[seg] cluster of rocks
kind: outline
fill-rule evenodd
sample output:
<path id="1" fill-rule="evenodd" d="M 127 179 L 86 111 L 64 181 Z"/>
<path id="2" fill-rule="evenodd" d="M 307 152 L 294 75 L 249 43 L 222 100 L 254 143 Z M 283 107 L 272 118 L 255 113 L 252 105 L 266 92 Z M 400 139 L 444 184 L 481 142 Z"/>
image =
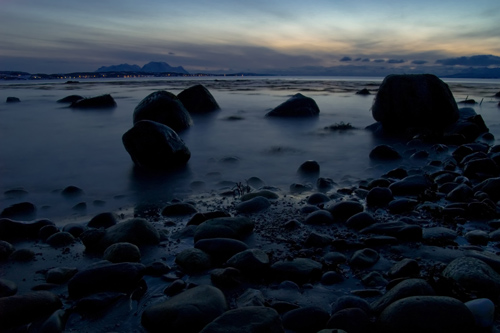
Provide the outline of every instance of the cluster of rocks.
<path id="1" fill-rule="evenodd" d="M 156 91 L 144 98 L 135 109 L 133 115 L 134 126 L 121 137 L 125 148 L 136 165 L 145 169 L 167 170 L 185 165 L 192 155 L 177 133 L 188 129 L 193 123 L 190 113 L 197 114 L 210 112 L 221 109 L 208 90 L 203 85 L 197 85 L 186 89 L 177 95 L 164 91 Z"/>

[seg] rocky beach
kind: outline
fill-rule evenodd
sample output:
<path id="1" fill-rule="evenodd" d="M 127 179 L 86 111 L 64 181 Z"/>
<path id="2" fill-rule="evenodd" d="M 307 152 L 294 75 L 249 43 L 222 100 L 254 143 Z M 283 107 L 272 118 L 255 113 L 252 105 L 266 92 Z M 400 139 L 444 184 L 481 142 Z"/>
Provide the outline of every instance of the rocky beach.
<path id="1" fill-rule="evenodd" d="M 349 170 L 332 170 L 329 160 L 322 157 L 331 153 L 320 150 L 309 157 L 307 147 L 296 151 L 293 144 L 267 145 L 265 157 L 236 174 L 226 173 L 251 159 L 229 154 L 211 165 L 223 165 L 220 172 L 202 166 L 195 177 L 185 178 L 183 170 L 210 146 L 195 146 L 200 119 L 211 125 L 210 115 L 226 111 L 216 94 L 234 81 L 182 82 L 172 91 L 149 89 L 148 96 L 128 102 L 135 107 L 125 130 L 113 131 L 134 169 L 136 195 L 118 208 L 93 198 L 92 210 L 86 188 L 68 184 L 57 191 L 57 200 L 70 202 L 75 215 L 45 218 L 41 203 L 29 201 L 29 190 L 12 186 L 5 189 L 0 222 L 0 331 L 11 332 L 458 332 L 500 332 L 500 318 L 496 307 L 500 301 L 500 154 L 498 123 L 487 121 L 498 116 L 480 112 L 481 106 L 497 111 L 498 85 L 477 86 L 475 92 L 486 101 L 468 99 L 468 85 L 446 83 L 431 75 L 394 75 L 376 83 L 338 84 L 319 88 L 309 82 L 239 82 L 230 93 L 275 84 L 280 87 L 273 107 L 260 117 L 285 132 L 290 125 L 302 140 L 298 126 L 319 126 L 308 139 L 334 136 L 338 141 L 369 137 L 360 150 L 354 145 L 337 148 L 333 161 L 356 156 Z M 331 117 L 317 125 L 317 118 L 322 116 L 324 99 L 340 91 L 344 98 L 358 98 L 371 105 L 371 125 L 359 127 L 354 116 Z M 77 98 L 63 102 L 78 112 L 108 112 L 122 103 L 122 99 L 112 100 L 113 93 L 97 98 Z M 245 122 L 248 112 L 232 112 L 215 120 L 226 123 Z M 258 130 L 249 125 L 237 140 L 259 142 Z M 293 155 L 280 167 L 269 155 Z M 163 185 L 139 200 L 141 191 L 147 192 L 156 183 Z M 255 165 L 272 169 L 265 177 Z M 206 142 L 218 133 L 206 132 Z M 171 177 L 187 183 L 178 185 Z"/>

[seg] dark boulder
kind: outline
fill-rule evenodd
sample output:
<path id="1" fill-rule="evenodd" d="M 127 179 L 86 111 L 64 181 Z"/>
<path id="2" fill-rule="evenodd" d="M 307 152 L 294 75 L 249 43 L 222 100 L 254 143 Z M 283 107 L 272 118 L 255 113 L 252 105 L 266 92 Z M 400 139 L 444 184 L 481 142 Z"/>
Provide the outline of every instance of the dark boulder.
<path id="1" fill-rule="evenodd" d="M 357 95 L 370 95 L 370 93 L 368 89 L 366 88 L 364 88 L 356 92 Z"/>
<path id="2" fill-rule="evenodd" d="M 70 107 L 73 108 L 85 109 L 98 108 L 113 108 L 117 106 L 115 101 L 110 94 L 105 94 L 99 96 L 77 100 L 71 103 Z"/>
<path id="3" fill-rule="evenodd" d="M 58 100 L 57 99 L 57 103 L 73 103 L 80 100 L 84 99 L 85 98 L 79 95 L 69 95 L 69 96 L 62 98 Z"/>
<path id="4" fill-rule="evenodd" d="M 144 98 L 136 107 L 133 114 L 133 120 L 134 124 L 144 120 L 151 120 L 165 125 L 177 132 L 187 129 L 192 125 L 192 120 L 188 112 L 180 100 L 172 93 L 165 91 L 156 91 Z"/>
<path id="5" fill-rule="evenodd" d="M 272 110 L 266 114 L 266 116 L 279 117 L 303 117 L 318 116 L 320 111 L 315 101 L 311 98 L 298 93 L 294 95 L 289 99 Z"/>
<path id="6" fill-rule="evenodd" d="M 470 142 L 474 142 L 475 139 L 482 134 L 489 132 L 488 128 L 484 122 L 482 116 L 477 114 L 474 109 L 470 108 L 461 108 L 459 111 L 459 117 L 458 121 L 448 126 L 445 131 L 444 135 L 446 141 L 450 141 L 455 144 L 460 144 Z M 457 143 L 457 139 L 459 140 Z"/>
<path id="7" fill-rule="evenodd" d="M 136 123 L 133 127 L 123 135 L 122 140 L 125 148 L 137 166 L 148 169 L 169 169 L 184 165 L 191 158 L 191 153 L 182 140 L 172 129 L 165 125 L 153 121 L 145 120 Z"/>
<path id="8" fill-rule="evenodd" d="M 35 205 L 29 202 L 20 202 L 22 203 L 17 203 L 5 208 L 0 214 L 0 217 L 7 218 L 13 218 L 29 220 L 34 218 L 36 214 L 36 209 Z"/>
<path id="9" fill-rule="evenodd" d="M 374 119 L 381 123 L 385 131 L 395 133 L 404 133 L 406 130 L 414 128 L 424 128 L 439 132 L 443 131 L 445 127 L 457 121 L 459 117 L 459 113 L 457 105 L 448 85 L 435 76 L 430 74 L 420 74 L 418 75 L 390 75 L 385 78 L 381 85 L 377 94 L 372 108 L 372 112 Z"/>
<path id="10" fill-rule="evenodd" d="M 22 101 L 19 98 L 15 97 L 7 97 L 6 102 L 7 103 L 17 103 Z"/>
<path id="11" fill-rule="evenodd" d="M 199 84 L 186 89 L 177 95 L 178 98 L 182 103 L 189 113 L 206 113 L 214 111 L 221 109 L 212 94 L 203 85 Z"/>
<path id="12" fill-rule="evenodd" d="M 384 161 L 397 160 L 402 158 L 402 157 L 395 149 L 388 145 L 378 145 L 371 151 L 369 155 L 370 159 L 375 160 L 386 160 Z"/>
<path id="13" fill-rule="evenodd" d="M 44 219 L 31 222 L 25 222 L 15 221 L 10 219 L 2 218 L 0 221 L 0 239 L 6 239 L 4 240 L 15 239 L 20 239 L 37 238 L 39 234 L 41 228 L 48 225 L 55 225 L 52 221 Z"/>

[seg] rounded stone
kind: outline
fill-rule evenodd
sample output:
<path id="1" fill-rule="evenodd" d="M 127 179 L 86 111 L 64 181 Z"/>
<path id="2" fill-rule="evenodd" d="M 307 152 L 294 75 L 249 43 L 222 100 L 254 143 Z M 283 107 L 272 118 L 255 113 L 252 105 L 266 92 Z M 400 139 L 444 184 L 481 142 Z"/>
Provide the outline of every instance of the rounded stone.
<path id="1" fill-rule="evenodd" d="M 126 242 L 121 242 L 110 245 L 104 252 L 103 259 L 104 259 L 114 263 L 127 262 L 140 262 L 141 258 L 141 254 L 140 250 L 136 245 Z"/>

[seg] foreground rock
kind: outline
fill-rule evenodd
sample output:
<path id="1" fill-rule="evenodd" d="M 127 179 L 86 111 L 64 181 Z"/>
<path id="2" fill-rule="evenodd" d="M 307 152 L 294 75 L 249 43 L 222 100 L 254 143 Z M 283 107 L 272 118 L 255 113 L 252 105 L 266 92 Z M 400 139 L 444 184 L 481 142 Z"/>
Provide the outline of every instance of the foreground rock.
<path id="1" fill-rule="evenodd" d="M 199 84 L 184 90 L 180 93 L 177 96 L 189 113 L 206 113 L 214 111 L 221 109 L 220 108 L 214 97 L 212 95 L 203 85 Z"/>
<path id="2" fill-rule="evenodd" d="M 468 308 L 461 302 L 454 298 L 442 296 L 415 296 L 402 299 L 393 303 L 384 310 L 378 319 L 380 325 L 384 332 L 395 333 L 405 332 L 410 333 L 424 332 L 429 333 L 456 332 L 464 332 L 462 333 L 474 332 L 474 317 Z"/>
<path id="3" fill-rule="evenodd" d="M 208 220 L 200 224 L 196 229 L 194 237 L 194 241 L 197 242 L 202 239 L 213 238 L 229 238 L 241 240 L 248 236 L 253 230 L 255 225 L 253 221 L 244 217 L 222 217 Z"/>
<path id="4" fill-rule="evenodd" d="M 38 291 L 30 293 L 0 298 L 0 330 L 2 331 L 14 328 L 23 325 L 28 324 L 34 321 L 48 316 L 63 306 L 57 295 L 47 291 Z"/>
<path id="5" fill-rule="evenodd" d="M 205 327 L 200 333 L 219 333 L 232 332 L 251 333 L 256 332 L 279 333 L 285 332 L 279 315 L 274 309 L 262 306 L 250 306 L 228 311 L 223 314 Z"/>
<path id="6" fill-rule="evenodd" d="M 101 108 L 113 108 L 117 106 L 115 101 L 110 94 L 104 94 L 104 95 L 88 98 L 79 99 L 72 102 L 70 106 L 72 108 L 82 109 Z"/>
<path id="7" fill-rule="evenodd" d="M 320 110 L 315 101 L 311 98 L 298 93 L 294 95 L 289 99 L 275 108 L 271 111 L 266 114 L 266 116 L 275 117 L 308 117 L 315 116 L 319 115 Z"/>
<path id="8" fill-rule="evenodd" d="M 123 143 L 127 151 L 136 165 L 142 168 L 149 169 L 158 169 L 162 170 L 175 168 L 186 164 L 191 157 L 191 153 L 182 140 L 171 128 L 157 122 L 146 120 L 135 123 L 134 127 L 125 133 L 122 138 Z"/>
<path id="9" fill-rule="evenodd" d="M 377 94 L 372 108 L 372 112 L 374 119 L 382 124 L 384 131 L 391 133 L 417 132 L 424 128 L 442 133 L 447 126 L 452 124 L 458 120 L 459 116 L 458 108 L 454 98 L 448 86 L 436 76 L 429 74 L 420 74 L 418 75 L 390 75 L 385 78 L 381 85 Z"/>
<path id="10" fill-rule="evenodd" d="M 192 120 L 188 112 L 180 100 L 172 93 L 165 91 L 156 91 L 144 98 L 137 106 L 134 110 L 133 119 L 134 124 L 144 120 L 151 120 L 165 125 L 177 132 L 187 129 L 192 125 Z"/>
<path id="11" fill-rule="evenodd" d="M 205 326 L 224 313 L 228 307 L 223 293 L 218 289 L 212 286 L 202 285 L 183 292 L 163 302 L 152 305 L 145 309 L 142 315 L 141 324 L 148 330 L 152 332 L 200 332 Z"/>

